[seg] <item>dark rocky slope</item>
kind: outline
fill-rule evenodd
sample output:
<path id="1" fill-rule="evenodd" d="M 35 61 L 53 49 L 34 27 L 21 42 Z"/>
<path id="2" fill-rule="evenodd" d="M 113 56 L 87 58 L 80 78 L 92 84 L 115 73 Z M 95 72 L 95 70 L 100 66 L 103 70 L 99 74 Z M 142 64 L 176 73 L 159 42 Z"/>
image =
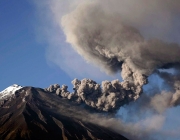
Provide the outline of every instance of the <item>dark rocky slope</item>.
<path id="1" fill-rule="evenodd" d="M 5 140 L 23 140 L 21 139 L 30 140 L 51 140 L 49 139 L 56 140 L 126 140 L 123 136 L 104 127 L 100 126 L 96 124 L 90 123 L 90 121 L 86 121 L 85 119 L 81 119 L 82 115 L 86 116 L 87 111 L 83 110 L 83 108 L 75 104 L 68 102 L 66 99 L 60 98 L 54 94 L 47 92 L 42 89 L 29 87 L 25 87 L 15 92 L 14 96 L 8 99 L 1 105 L 0 110 L 0 139 Z"/>

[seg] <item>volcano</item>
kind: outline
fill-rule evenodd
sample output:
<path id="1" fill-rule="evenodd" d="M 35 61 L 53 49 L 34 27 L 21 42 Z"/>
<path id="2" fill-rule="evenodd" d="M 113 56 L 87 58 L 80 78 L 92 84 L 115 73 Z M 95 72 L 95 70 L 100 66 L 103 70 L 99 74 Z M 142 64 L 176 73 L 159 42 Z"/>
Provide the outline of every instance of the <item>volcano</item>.
<path id="1" fill-rule="evenodd" d="M 1 94 L 3 98 L 0 98 L 0 139 L 7 140 L 53 140 L 127 140 L 124 136 L 115 132 L 109 128 L 88 121 L 88 115 L 89 111 L 83 107 L 76 104 L 72 102 L 70 102 L 66 99 L 61 98 L 54 93 L 49 92 L 46 90 L 40 88 L 30 87 L 23 87 L 15 85 L 12 87 L 17 87 L 17 91 L 15 88 L 6 88 L 9 90 L 4 90 Z M 82 120 L 82 116 L 85 116 Z M 10 90 L 13 89 L 13 92 Z"/>

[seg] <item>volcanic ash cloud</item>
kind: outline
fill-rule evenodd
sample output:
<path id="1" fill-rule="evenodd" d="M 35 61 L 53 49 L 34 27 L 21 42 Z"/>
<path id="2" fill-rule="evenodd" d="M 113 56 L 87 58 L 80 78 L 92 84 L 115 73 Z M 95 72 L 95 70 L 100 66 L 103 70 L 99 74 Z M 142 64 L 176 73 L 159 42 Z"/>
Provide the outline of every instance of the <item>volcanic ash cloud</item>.
<path id="1" fill-rule="evenodd" d="M 62 26 L 67 38 L 67 42 L 69 42 L 75 50 L 89 62 L 91 62 L 101 66 L 103 68 L 109 73 L 113 73 L 119 71 L 122 67 L 123 62 L 131 69 L 133 73 L 136 72 L 142 75 L 150 75 L 156 68 L 160 68 L 168 64 L 180 62 L 180 49 L 179 45 L 175 44 L 169 44 L 157 39 L 149 40 L 145 40 L 138 30 L 130 25 L 126 24 L 118 13 L 113 14 L 108 12 L 102 5 L 96 2 L 86 2 L 81 4 L 72 12 L 66 15 L 62 19 Z"/>
<path id="2" fill-rule="evenodd" d="M 107 81 L 102 81 L 101 85 L 90 79 L 81 79 L 83 80 L 73 79 L 72 83 L 74 87 L 74 92 L 72 93 L 69 92 L 66 85 L 62 85 L 62 87 L 56 84 L 51 86 L 45 90 L 56 93 L 58 96 L 69 99 L 70 100 L 76 102 L 80 104 L 85 104 L 91 107 L 101 111 L 107 111 L 112 112 L 118 110 L 120 106 L 122 106 L 127 103 L 131 101 L 134 101 L 139 98 L 139 93 L 141 93 L 141 86 L 140 88 L 136 87 L 136 89 L 127 81 L 120 82 L 119 80 Z"/>
<path id="3" fill-rule="evenodd" d="M 69 42 L 76 51 L 87 61 L 95 64 L 99 66 L 103 69 L 108 73 L 112 74 L 121 71 L 121 75 L 124 81 L 123 82 L 115 81 L 110 82 L 106 81 L 102 82 L 102 90 L 100 93 L 100 88 L 98 84 L 94 81 L 90 80 L 74 80 L 73 83 L 75 91 L 80 101 L 82 100 L 87 104 L 98 109 L 103 110 L 109 111 L 111 109 L 116 108 L 130 101 L 134 101 L 139 97 L 142 92 L 143 85 L 147 84 L 147 77 L 153 73 L 156 69 L 161 68 L 165 68 L 174 67 L 175 64 L 179 66 L 180 60 L 180 46 L 175 43 L 167 43 L 157 39 L 146 40 L 140 33 L 136 28 L 126 22 L 120 11 L 107 8 L 106 4 L 99 1 L 90 2 L 86 1 L 78 5 L 75 10 L 63 16 L 61 23 L 68 42 Z M 111 1 L 116 4 L 117 1 Z"/>

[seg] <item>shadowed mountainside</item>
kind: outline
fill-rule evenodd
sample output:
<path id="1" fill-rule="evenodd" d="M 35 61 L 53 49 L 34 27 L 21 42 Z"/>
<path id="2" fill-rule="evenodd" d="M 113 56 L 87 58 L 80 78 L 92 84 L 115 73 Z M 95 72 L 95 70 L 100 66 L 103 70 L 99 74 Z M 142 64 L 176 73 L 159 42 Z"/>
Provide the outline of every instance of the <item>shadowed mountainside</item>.
<path id="1" fill-rule="evenodd" d="M 20 140 L 24 139 L 29 140 L 47 140 L 51 139 L 56 140 L 112 140 L 127 140 L 123 136 L 104 127 L 89 122 L 84 119 L 80 119 L 82 115 L 86 115 L 87 111 L 84 110 L 83 107 L 77 105 L 73 103 L 68 102 L 66 99 L 60 98 L 54 94 L 50 93 L 39 88 L 25 87 L 17 91 L 16 91 L 14 96 L 9 98 L 2 103 L 0 109 L 0 139 L 7 140 L 11 139 L 12 140 Z M 83 110 L 83 114 L 81 111 L 75 111 L 78 110 Z"/>

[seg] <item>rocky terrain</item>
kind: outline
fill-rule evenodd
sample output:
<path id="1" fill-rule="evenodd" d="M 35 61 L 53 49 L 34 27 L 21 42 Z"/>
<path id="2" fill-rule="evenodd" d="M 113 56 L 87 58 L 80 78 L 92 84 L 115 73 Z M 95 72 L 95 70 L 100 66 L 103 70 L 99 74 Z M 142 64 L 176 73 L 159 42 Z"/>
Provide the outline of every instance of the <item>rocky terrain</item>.
<path id="1" fill-rule="evenodd" d="M 54 93 L 48 91 L 43 89 L 31 87 L 23 87 L 15 91 L 11 96 L 7 96 L 7 98 L 0 101 L 1 102 L 0 107 L 0 139 L 5 140 L 50 140 L 50 139 L 55 140 L 126 140 L 126 138 L 110 129 L 106 127 L 101 126 L 91 122 L 86 115 L 86 112 L 88 115 L 88 110 L 86 110 L 82 107 L 72 102 L 70 102 L 66 99 L 61 98 Z M 82 116 L 85 116 L 82 120 Z"/>

